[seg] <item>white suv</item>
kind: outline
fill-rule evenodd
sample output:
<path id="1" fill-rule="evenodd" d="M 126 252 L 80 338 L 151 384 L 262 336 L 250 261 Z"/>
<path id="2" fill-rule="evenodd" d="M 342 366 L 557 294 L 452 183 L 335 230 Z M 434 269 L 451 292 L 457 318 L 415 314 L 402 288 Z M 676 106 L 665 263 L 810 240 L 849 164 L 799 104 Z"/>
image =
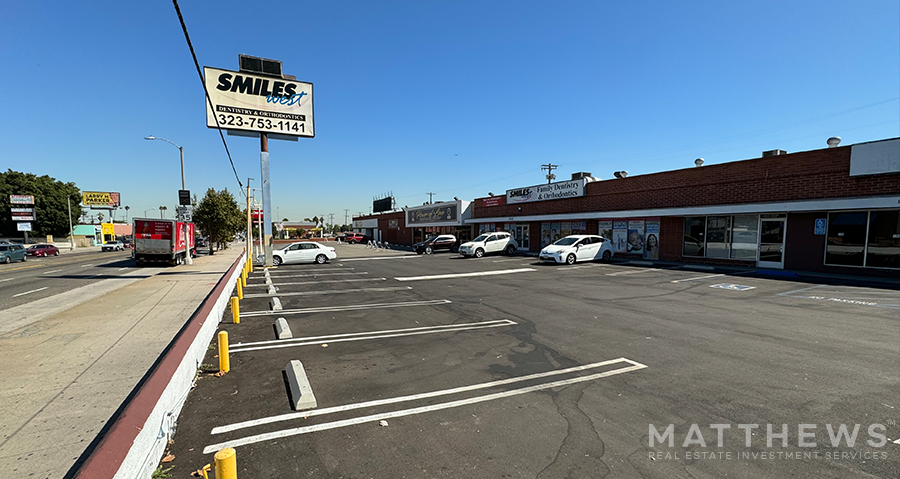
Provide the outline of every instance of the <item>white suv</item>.
<path id="1" fill-rule="evenodd" d="M 463 244 L 459 247 L 459 253 L 464 256 L 469 257 L 473 256 L 479 258 L 488 253 L 505 253 L 511 255 L 515 253 L 518 248 L 517 242 L 509 233 L 503 232 L 484 233 L 471 241 Z"/>

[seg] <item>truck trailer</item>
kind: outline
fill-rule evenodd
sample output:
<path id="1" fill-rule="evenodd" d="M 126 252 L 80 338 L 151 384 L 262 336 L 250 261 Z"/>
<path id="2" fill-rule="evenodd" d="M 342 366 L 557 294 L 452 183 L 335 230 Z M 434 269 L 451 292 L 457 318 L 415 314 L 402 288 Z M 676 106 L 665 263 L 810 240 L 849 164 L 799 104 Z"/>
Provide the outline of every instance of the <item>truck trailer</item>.
<path id="1" fill-rule="evenodd" d="M 193 223 L 187 223 L 188 228 L 187 237 L 185 237 L 185 223 L 172 219 L 162 219 L 134 218 L 133 223 L 133 258 L 138 266 L 150 263 L 167 263 L 171 265 L 181 265 L 187 254 L 196 255 L 195 239 L 195 227 Z"/>

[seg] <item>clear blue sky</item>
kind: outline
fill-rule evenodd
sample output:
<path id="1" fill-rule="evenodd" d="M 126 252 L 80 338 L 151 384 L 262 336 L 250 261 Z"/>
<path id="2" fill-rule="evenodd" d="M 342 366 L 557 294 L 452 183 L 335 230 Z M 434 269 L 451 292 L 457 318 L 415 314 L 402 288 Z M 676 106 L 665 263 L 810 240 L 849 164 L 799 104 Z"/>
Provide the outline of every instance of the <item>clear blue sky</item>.
<path id="1" fill-rule="evenodd" d="M 181 7 L 201 65 L 236 70 L 238 53 L 283 60 L 285 72 L 315 84 L 316 138 L 296 142 L 270 141 L 273 204 L 280 216 L 295 220 L 333 212 L 340 223 L 345 213 L 368 212 L 374 196 L 393 191 L 399 206 L 423 204 L 434 191 L 436 200 L 471 199 L 543 182 L 542 163 L 560 164 L 559 179 L 583 170 L 605 179 L 623 168 L 632 175 L 689 167 L 698 156 L 709 164 L 758 157 L 764 149 L 796 151 L 824 148 L 828 136 L 842 136 L 843 145 L 900 136 L 900 1 L 598 2 L 453 1 L 449 2 L 247 2 L 182 0 Z M 184 146 L 188 189 L 201 194 L 209 187 L 235 192 L 238 187 L 217 131 L 206 128 L 203 91 L 171 1 L 5 2 L 0 37 L 3 74 L 0 78 L 0 166 L 75 182 L 82 190 L 119 191 L 134 217 L 165 203 L 171 216 L 180 186 L 178 150 L 162 142 L 142 140 L 151 134 Z M 259 178 L 259 140 L 226 136 L 240 179 Z"/>

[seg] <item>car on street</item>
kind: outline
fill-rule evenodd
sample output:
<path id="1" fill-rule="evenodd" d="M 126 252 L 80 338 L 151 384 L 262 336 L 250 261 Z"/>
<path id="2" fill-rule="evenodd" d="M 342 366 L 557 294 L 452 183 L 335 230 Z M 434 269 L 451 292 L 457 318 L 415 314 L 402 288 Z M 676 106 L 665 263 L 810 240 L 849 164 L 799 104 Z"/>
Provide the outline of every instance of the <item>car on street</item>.
<path id="1" fill-rule="evenodd" d="M 509 255 L 514 255 L 518 248 L 518 244 L 515 239 L 510 233 L 504 232 L 491 232 L 482 234 L 471 241 L 464 243 L 459 247 L 458 251 L 462 256 L 480 258 L 486 254 L 497 253 L 505 253 Z"/>
<path id="2" fill-rule="evenodd" d="M 319 243 L 306 241 L 307 242 L 295 242 L 287 245 L 280 249 L 273 250 L 273 265 L 278 266 L 283 264 L 302 263 L 312 263 L 323 264 L 330 260 L 338 258 L 334 248 L 326 246 Z"/>
<path id="3" fill-rule="evenodd" d="M 53 245 L 47 244 L 38 244 L 30 246 L 25 250 L 27 255 L 38 257 L 39 256 L 47 257 L 45 256 L 58 256 L 59 252 L 58 248 Z"/>
<path id="4" fill-rule="evenodd" d="M 13 261 L 27 261 L 27 255 L 24 246 L 16 244 L 2 244 L 0 247 L 0 262 L 8 264 Z"/>
<path id="5" fill-rule="evenodd" d="M 598 235 L 571 235 L 560 239 L 542 249 L 538 257 L 542 261 L 558 263 L 574 264 L 579 261 L 591 261 L 599 259 L 608 261 L 614 254 L 611 242 L 607 239 Z"/>
<path id="6" fill-rule="evenodd" d="M 361 243 L 365 243 L 372 239 L 372 238 L 361 233 L 349 232 L 343 236 L 343 241 L 352 244 Z"/>
<path id="7" fill-rule="evenodd" d="M 125 247 L 123 242 L 117 241 L 112 241 L 106 243 L 101 246 L 101 250 L 105 252 L 108 251 L 124 251 Z"/>
<path id="8" fill-rule="evenodd" d="M 413 249 L 418 254 L 431 254 L 435 251 L 442 250 L 447 250 L 451 252 L 457 252 L 460 244 L 456 237 L 453 235 L 445 234 L 447 235 L 439 235 L 430 237 L 423 241 L 414 244 Z"/>

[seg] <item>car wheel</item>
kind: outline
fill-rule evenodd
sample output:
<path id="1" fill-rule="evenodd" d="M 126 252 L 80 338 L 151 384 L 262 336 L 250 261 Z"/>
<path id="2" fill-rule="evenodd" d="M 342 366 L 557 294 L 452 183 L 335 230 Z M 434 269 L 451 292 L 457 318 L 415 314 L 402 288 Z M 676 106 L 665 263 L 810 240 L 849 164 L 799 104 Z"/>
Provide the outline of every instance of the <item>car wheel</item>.
<path id="1" fill-rule="evenodd" d="M 59 255 L 59 251 L 58 250 L 54 252 L 54 256 L 58 256 Z"/>
<path id="2" fill-rule="evenodd" d="M 430 246 L 429 246 L 425 248 L 425 254 L 432 254 L 433 252 L 433 248 Z"/>
<path id="3" fill-rule="evenodd" d="M 573 254 L 569 254 L 566 258 L 566 263 L 570 265 L 575 264 L 576 262 L 576 256 Z"/>
<path id="4" fill-rule="evenodd" d="M 6 257 L 4 262 L 7 264 L 8 264 L 12 261 L 11 260 L 10 256 L 8 256 Z"/>
<path id="5" fill-rule="evenodd" d="M 22 261 L 25 262 L 27 261 L 27 255 L 25 255 L 24 257 L 23 255 Z"/>
<path id="6" fill-rule="evenodd" d="M 515 246 L 511 245 L 509 245 L 506 250 L 507 255 L 511 255 L 515 254 L 516 250 Z"/>
<path id="7" fill-rule="evenodd" d="M 608 261 L 610 260 L 612 255 L 611 251 L 607 250 L 603 252 L 602 257 L 603 261 Z"/>
<path id="8" fill-rule="evenodd" d="M 484 256 L 484 250 L 481 248 L 477 248 L 474 255 L 476 256 L 474 257 L 480 258 Z"/>
<path id="9" fill-rule="evenodd" d="M 452 245 L 450 249 L 451 253 L 457 253 L 459 251 L 459 247 L 454 245 L 453 247 Z"/>
<path id="10" fill-rule="evenodd" d="M 324 264 L 327 262 L 327 258 L 325 255 L 321 254 L 317 256 L 316 257 L 316 263 L 319 264 Z"/>
<path id="11" fill-rule="evenodd" d="M 283 262 L 280 256 L 273 256 L 273 265 L 276 266 L 280 266 L 282 263 Z"/>

